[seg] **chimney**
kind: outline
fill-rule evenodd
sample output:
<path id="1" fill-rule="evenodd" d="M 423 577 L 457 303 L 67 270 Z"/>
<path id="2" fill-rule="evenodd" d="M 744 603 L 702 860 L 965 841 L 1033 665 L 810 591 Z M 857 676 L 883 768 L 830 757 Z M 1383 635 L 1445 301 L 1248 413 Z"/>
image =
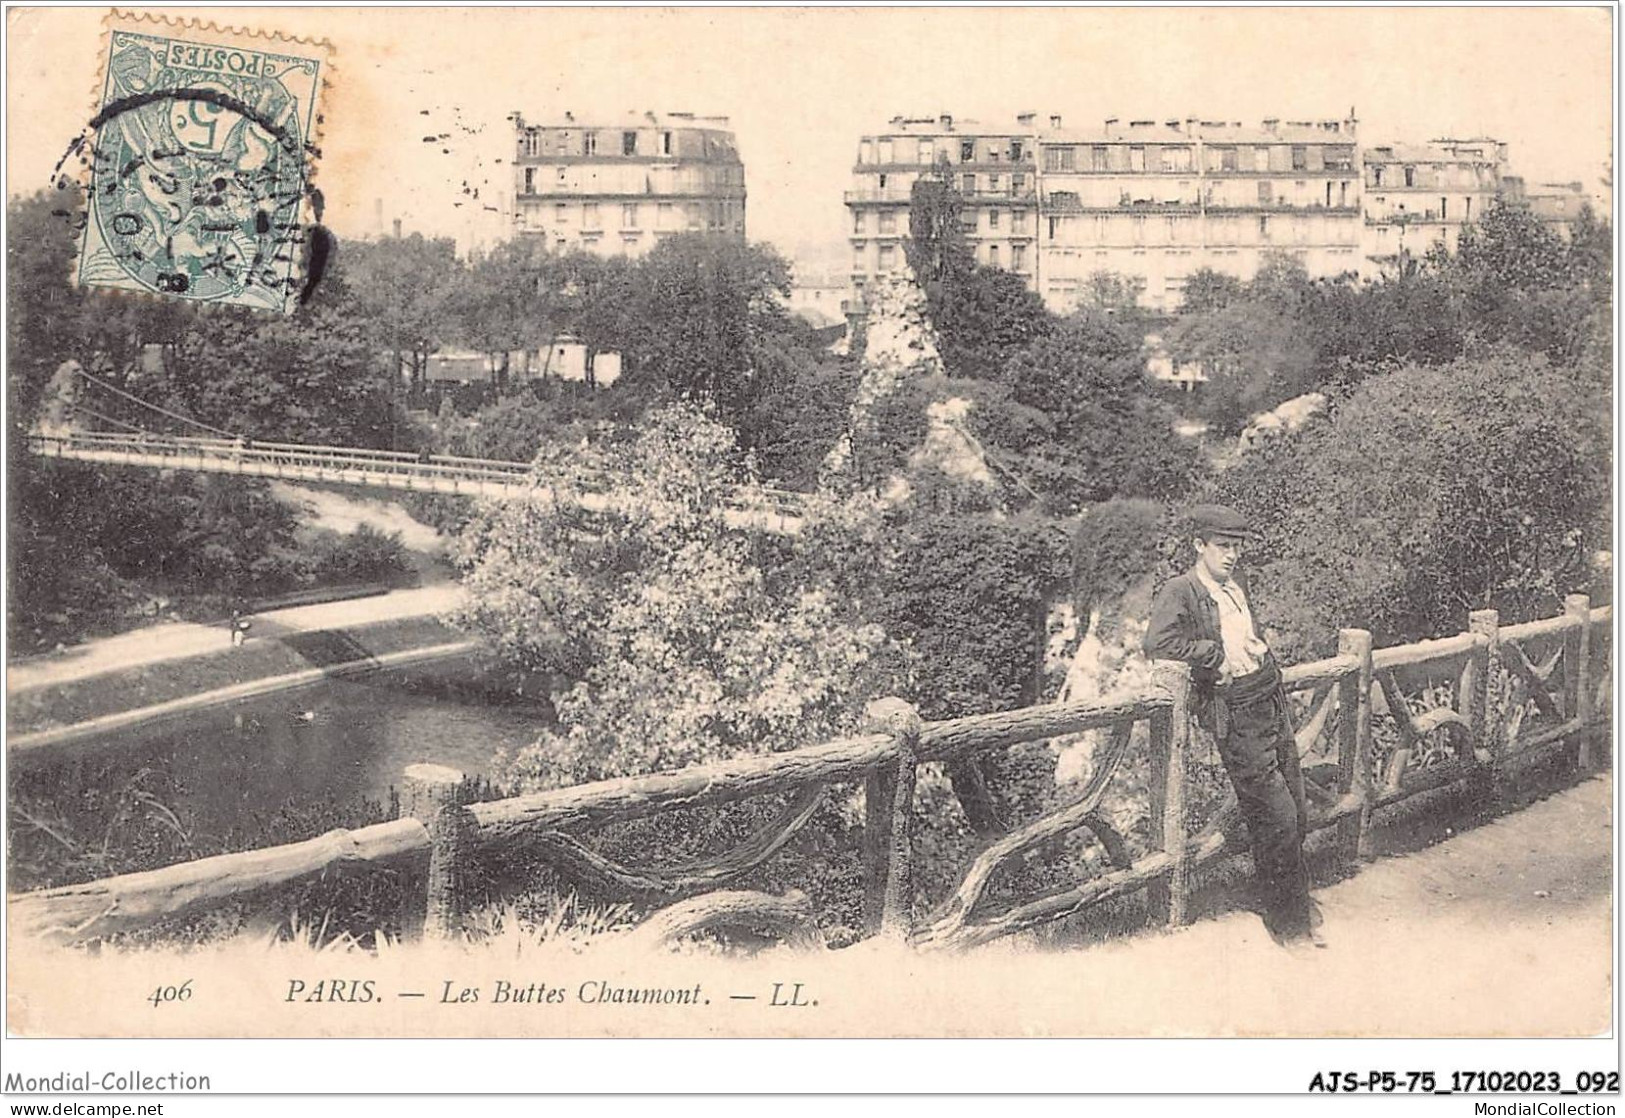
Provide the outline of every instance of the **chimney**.
<path id="1" fill-rule="evenodd" d="M 1171 130 L 1176 131 L 1181 131 L 1181 121 L 1177 119 L 1170 119 L 1165 122 L 1165 126 Z"/>
<path id="2" fill-rule="evenodd" d="M 1114 116 L 1106 119 L 1104 122 L 1104 130 L 1109 138 L 1114 134 L 1116 126 L 1119 124 L 1119 118 Z"/>
<path id="3" fill-rule="evenodd" d="M 1060 129 L 1062 126 L 1062 116 L 1058 114 L 1052 114 L 1049 119 L 1050 121 L 1050 127 L 1053 129 Z"/>
<path id="4" fill-rule="evenodd" d="M 953 127 L 953 118 L 951 114 L 940 114 L 939 123 L 943 130 L 951 131 Z"/>
<path id="5" fill-rule="evenodd" d="M 1026 111 L 1018 114 L 1016 119 L 1019 125 L 1026 127 L 1032 126 L 1036 118 L 1036 113 L 1032 111 Z"/>
<path id="6" fill-rule="evenodd" d="M 574 123 L 573 111 L 567 110 L 564 113 L 564 119 L 568 122 Z"/>
<path id="7" fill-rule="evenodd" d="M 398 217 L 393 220 L 393 235 L 396 240 L 400 239 L 402 235 L 402 220 Z"/>
<path id="8" fill-rule="evenodd" d="M 1262 122 L 1264 130 L 1272 134 L 1276 133 L 1280 122 L 1280 118 L 1265 118 Z"/>

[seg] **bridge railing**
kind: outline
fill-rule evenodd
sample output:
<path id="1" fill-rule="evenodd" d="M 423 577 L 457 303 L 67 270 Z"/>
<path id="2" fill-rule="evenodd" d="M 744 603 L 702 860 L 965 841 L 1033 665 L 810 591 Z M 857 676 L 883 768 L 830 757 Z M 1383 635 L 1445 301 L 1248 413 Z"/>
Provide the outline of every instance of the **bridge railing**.
<path id="1" fill-rule="evenodd" d="M 400 819 L 290 844 L 10 897 L 12 929 L 65 942 L 100 937 L 342 866 L 374 866 L 427 857 L 426 933 L 454 937 L 462 927 L 470 862 L 523 849 L 592 890 L 653 901 L 693 898 L 655 917 L 667 931 L 680 932 L 742 915 L 810 922 L 810 912 L 762 894 L 717 891 L 772 859 L 839 788 L 863 788 L 864 932 L 907 939 L 925 949 L 968 947 L 1089 910 L 1107 900 L 1143 890 L 1155 919 L 1185 923 L 1198 872 L 1237 850 L 1234 797 L 1200 819 L 1189 795 L 1194 751 L 1187 668 L 1159 662 L 1152 689 L 1124 697 L 924 723 L 905 701 L 890 698 L 872 707 L 871 733 L 819 745 L 474 804 L 461 804 L 462 774 L 436 765 L 409 766 L 404 775 Z M 1364 853 L 1374 811 L 1457 781 L 1487 789 L 1512 786 L 1523 764 L 1553 747 L 1568 749 L 1581 768 L 1592 767 L 1598 730 L 1608 725 L 1612 670 L 1612 609 L 1572 595 L 1560 617 L 1501 628 L 1493 611 L 1475 611 L 1461 636 L 1372 651 L 1369 633 L 1344 629 L 1336 656 L 1284 670 L 1309 801 L 1310 831 L 1330 830 L 1333 852 L 1352 863 Z M 988 842 L 971 860 L 959 884 L 921 919 L 914 909 L 914 790 L 918 767 L 1081 733 L 1096 734 L 1088 778 L 1066 803 Z M 717 807 L 762 797 L 785 797 L 779 813 L 731 850 L 680 866 L 633 866 L 617 861 L 584 840 L 604 828 L 679 811 Z M 988 886 L 998 872 L 1046 843 L 1077 833 L 1099 845 L 1096 867 L 1062 888 L 996 906 L 988 902 Z M 1144 750 L 1149 828 L 1138 855 L 1101 808 L 1109 790 L 1121 789 L 1127 756 Z"/>
<path id="2" fill-rule="evenodd" d="M 249 475 L 368 484 L 386 481 L 392 487 L 410 489 L 419 480 L 441 491 L 457 492 L 466 484 L 473 492 L 533 490 L 540 485 L 534 467 L 528 463 L 468 457 L 253 440 L 161 436 L 142 433 L 71 431 L 58 434 L 32 433 L 27 437 L 30 451 L 43 456 L 118 463 L 156 465 Z M 730 500 L 725 511 L 780 531 L 791 530 L 803 512 L 802 493 L 761 487 L 750 500 Z M 606 481 L 601 491 L 583 493 L 584 502 L 607 508 L 612 502 L 612 486 Z"/>

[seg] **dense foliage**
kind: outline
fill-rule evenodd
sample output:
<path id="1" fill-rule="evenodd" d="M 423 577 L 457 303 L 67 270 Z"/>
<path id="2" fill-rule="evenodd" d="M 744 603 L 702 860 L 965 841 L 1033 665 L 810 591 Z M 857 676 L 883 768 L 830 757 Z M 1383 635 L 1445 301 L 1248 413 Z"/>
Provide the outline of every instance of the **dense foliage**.
<path id="1" fill-rule="evenodd" d="M 776 750 L 835 736 L 853 726 L 865 699 L 885 693 L 901 661 L 882 627 L 856 619 L 815 563 L 783 564 L 777 576 L 757 561 L 752 536 L 730 527 L 719 513 L 724 500 L 757 501 L 754 483 L 732 464 L 732 434 L 688 407 L 676 406 L 650 413 L 635 436 L 619 441 L 606 432 L 594 443 L 537 459 L 544 483 L 557 493 L 593 492 L 607 476 L 616 479 L 610 508 L 599 512 L 547 498 L 485 507 L 464 532 L 459 556 L 469 596 L 459 621 L 484 637 L 506 662 L 553 676 L 557 724 L 508 763 L 503 779 L 521 786 L 554 785 L 714 760 L 740 752 Z M 844 515 L 813 500 L 806 515 Z"/>
<path id="2" fill-rule="evenodd" d="M 1590 552 L 1608 544 L 1606 514 L 1610 484 L 1605 421 L 1574 376 L 1540 356 L 1508 350 L 1435 368 L 1411 367 L 1365 381 L 1337 410 L 1331 421 L 1265 447 L 1216 479 L 1213 494 L 1249 511 L 1260 532 L 1254 564 L 1276 623 L 1301 653 L 1324 651 L 1338 627 L 1356 624 L 1373 630 L 1381 644 L 1462 631 L 1468 610 L 1494 606 L 1511 620 L 1556 614 L 1565 593 L 1587 588 Z"/>

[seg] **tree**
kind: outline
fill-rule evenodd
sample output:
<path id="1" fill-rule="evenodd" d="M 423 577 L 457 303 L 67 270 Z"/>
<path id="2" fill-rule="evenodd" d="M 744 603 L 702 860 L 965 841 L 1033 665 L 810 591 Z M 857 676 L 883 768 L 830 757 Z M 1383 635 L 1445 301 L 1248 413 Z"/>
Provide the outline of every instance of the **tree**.
<path id="1" fill-rule="evenodd" d="M 1180 314 L 1205 314 L 1220 310 L 1244 297 L 1245 285 L 1239 278 L 1208 267 L 1200 267 L 1188 277 L 1184 288 Z"/>
<path id="2" fill-rule="evenodd" d="M 1147 284 L 1143 277 L 1105 270 L 1097 270 L 1090 273 L 1085 280 L 1081 305 L 1092 310 L 1129 319 L 1137 317 L 1141 313 L 1140 298 Z"/>
<path id="3" fill-rule="evenodd" d="M 428 239 L 417 234 L 349 244 L 341 251 L 336 266 L 353 301 L 353 315 L 368 326 L 373 346 L 394 356 L 390 372 L 397 381 L 402 370 L 408 371 L 414 391 L 421 391 L 425 382 L 428 358 L 457 330 L 452 301 L 463 269 L 455 254 L 455 242 L 448 238 Z"/>
<path id="4" fill-rule="evenodd" d="M 333 291 L 288 316 L 270 317 L 234 308 L 209 308 L 201 312 L 174 347 L 173 358 L 156 388 L 175 409 L 220 429 L 259 439 L 384 448 L 394 443 L 398 417 L 389 376 L 365 324 L 344 311 L 342 296 Z"/>
<path id="5" fill-rule="evenodd" d="M 1240 431 L 1254 415 L 1315 387 L 1317 383 L 1317 350 L 1294 318 L 1267 304 L 1246 299 L 1212 313 L 1180 320 L 1167 334 L 1167 348 L 1178 362 L 1198 362 L 1208 376 L 1200 404 L 1202 415 L 1218 430 L 1229 435 Z"/>
<path id="6" fill-rule="evenodd" d="M 1323 652 L 1339 626 L 1370 627 L 1384 644 L 1459 632 L 1470 609 L 1494 607 L 1510 622 L 1555 613 L 1565 593 L 1586 588 L 1590 550 L 1604 545 L 1609 491 L 1607 409 L 1583 391 L 1573 374 L 1536 355 L 1504 350 L 1436 368 L 1410 367 L 1366 380 L 1335 410 L 1330 422 L 1305 429 L 1291 440 L 1273 440 L 1218 477 L 1208 495 L 1248 510 L 1256 528 L 1260 598 L 1276 611 L 1268 620 L 1287 632 L 1289 656 Z"/>
<path id="7" fill-rule="evenodd" d="M 1015 353 L 1052 331 L 1054 319 L 1022 277 L 999 268 L 978 266 L 961 222 L 963 197 L 942 177 L 920 176 L 911 190 L 909 239 L 904 243 L 905 255 L 917 281 L 926 293 L 928 314 L 935 329 L 943 365 L 951 377 L 991 380 Z"/>
<path id="8" fill-rule="evenodd" d="M 963 198 L 943 174 L 923 174 L 915 180 L 910 192 L 909 236 L 904 245 L 905 258 L 916 279 L 930 298 L 935 286 L 966 275 L 975 269 L 975 259 L 965 234 L 962 222 Z"/>
<path id="9" fill-rule="evenodd" d="M 755 483 L 739 474 L 732 433 L 686 405 L 655 410 L 631 439 L 599 439 L 585 447 L 545 452 L 538 461 L 541 481 L 556 492 L 603 491 L 604 479 L 613 478 L 610 510 L 591 513 L 563 499 L 513 500 L 485 507 L 466 530 L 458 552 L 469 595 L 457 621 L 488 639 L 506 663 L 555 675 L 556 726 L 507 761 L 505 776 L 524 787 L 539 787 L 673 767 L 826 740 L 853 728 L 864 701 L 893 689 L 901 655 L 878 625 L 857 620 L 814 557 L 765 565 L 758 549 L 801 548 L 799 541 L 764 541 L 726 525 L 718 513 L 724 500 L 740 494 L 749 502 Z M 807 539 L 821 541 L 819 522 L 847 513 L 809 497 Z"/>
<path id="10" fill-rule="evenodd" d="M 562 280 L 560 259 L 547 253 L 543 243 L 536 238 L 520 237 L 500 243 L 459 274 L 456 283 L 446 296 L 459 339 L 467 346 L 498 358 L 498 385 L 506 383 L 510 374 L 510 356 L 513 351 L 533 351 L 549 344 L 556 333 Z"/>
<path id="11" fill-rule="evenodd" d="M 1015 403 L 1043 414 L 1049 429 L 1041 435 L 1042 456 L 1065 468 L 1075 479 L 1068 494 L 1074 505 L 1102 500 L 1115 495 L 1164 496 L 1183 490 L 1193 463 L 1193 451 L 1173 436 L 1171 412 L 1151 395 L 1137 336 L 1118 321 L 1088 311 L 1066 319 L 1061 329 L 1011 359 L 1000 376 Z M 1030 433 L 1007 444 L 1037 450 Z"/>

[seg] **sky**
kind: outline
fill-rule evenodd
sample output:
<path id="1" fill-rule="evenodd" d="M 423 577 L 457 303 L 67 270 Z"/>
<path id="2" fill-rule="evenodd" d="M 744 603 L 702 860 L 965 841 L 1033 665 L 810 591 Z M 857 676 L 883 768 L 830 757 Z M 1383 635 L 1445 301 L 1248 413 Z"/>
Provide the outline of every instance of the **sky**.
<path id="1" fill-rule="evenodd" d="M 331 41 L 335 76 L 325 93 L 318 182 L 328 205 L 325 221 L 342 237 L 375 235 L 399 217 L 405 230 L 461 237 L 490 232 L 492 190 L 511 191 L 509 113 L 619 121 L 628 110 L 683 111 L 730 116 L 746 168 L 748 234 L 802 260 L 841 266 L 847 227 L 843 201 L 860 137 L 898 114 L 1007 122 L 1024 109 L 1086 128 L 1107 118 L 1338 119 L 1355 109 L 1364 143 L 1489 134 L 1509 143 L 1513 169 L 1532 181 L 1582 181 L 1595 192 L 1612 152 L 1612 12 L 1605 8 L 790 8 L 583 9 L 197 8 L 171 14 Z M 52 167 L 91 114 L 100 61 L 100 10 L 12 8 L 8 13 L 7 194 L 26 194 L 49 183 Z M 452 138 L 425 145 L 425 134 Z"/>

